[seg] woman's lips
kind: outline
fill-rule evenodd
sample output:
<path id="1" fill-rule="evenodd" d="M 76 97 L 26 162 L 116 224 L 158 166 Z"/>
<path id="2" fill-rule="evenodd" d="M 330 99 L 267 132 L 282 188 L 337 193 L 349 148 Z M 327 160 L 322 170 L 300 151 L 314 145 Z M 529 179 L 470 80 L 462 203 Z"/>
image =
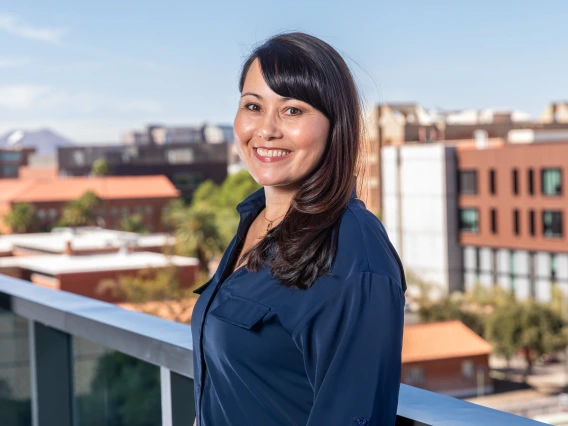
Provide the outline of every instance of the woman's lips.
<path id="1" fill-rule="evenodd" d="M 260 161 L 266 163 L 271 163 L 287 159 L 291 154 L 291 152 L 289 152 L 285 155 L 281 156 L 272 156 L 274 157 L 261 156 L 257 151 L 257 149 L 253 149 L 256 158 Z"/>

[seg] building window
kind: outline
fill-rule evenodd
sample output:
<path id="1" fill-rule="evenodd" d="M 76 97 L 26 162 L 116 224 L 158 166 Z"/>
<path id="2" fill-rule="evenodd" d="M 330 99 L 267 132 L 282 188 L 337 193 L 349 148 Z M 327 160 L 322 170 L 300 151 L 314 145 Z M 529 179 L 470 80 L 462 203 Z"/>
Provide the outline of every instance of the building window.
<path id="1" fill-rule="evenodd" d="M 150 205 L 146 205 L 145 208 L 146 215 L 150 216 L 151 215 L 153 214 L 153 207 Z"/>
<path id="2" fill-rule="evenodd" d="M 122 217 L 127 217 L 129 214 L 129 208 L 125 206 L 125 207 L 122 208 Z"/>
<path id="3" fill-rule="evenodd" d="M 23 158 L 23 154 L 20 152 L 3 152 L 5 153 L 0 153 L 0 161 L 6 162 L 7 163 L 12 162 L 12 163 L 16 162 L 17 163 L 21 162 Z"/>
<path id="4" fill-rule="evenodd" d="M 119 211 L 118 207 L 112 207 L 111 210 L 111 216 L 113 217 L 117 217 L 119 213 Z"/>
<path id="5" fill-rule="evenodd" d="M 528 172 L 528 191 L 529 195 L 534 195 L 534 173 L 533 169 L 529 169 Z"/>
<path id="6" fill-rule="evenodd" d="M 497 213 L 496 209 L 491 209 L 491 230 L 492 234 L 497 234 Z"/>
<path id="7" fill-rule="evenodd" d="M 546 237 L 562 237 L 562 211 L 546 211 L 546 210 L 542 212 L 543 234 Z"/>
<path id="8" fill-rule="evenodd" d="M 139 215 L 142 215 L 143 211 L 143 207 L 141 206 L 136 206 L 135 209 L 135 213 Z"/>
<path id="9" fill-rule="evenodd" d="M 495 195 L 496 193 L 496 173 L 494 169 L 490 169 L 489 175 L 490 193 L 491 195 Z"/>
<path id="10" fill-rule="evenodd" d="M 46 211 L 44 209 L 40 208 L 37 212 L 38 217 L 40 220 L 44 220 L 46 216 Z"/>
<path id="11" fill-rule="evenodd" d="M 518 195 L 519 191 L 518 182 L 518 171 L 517 169 L 513 169 L 512 174 L 512 187 L 513 193 L 514 195 Z"/>
<path id="12" fill-rule="evenodd" d="M 408 384 L 417 385 L 421 385 L 424 381 L 424 371 L 423 367 L 417 366 L 413 366 L 408 368 L 406 376 L 406 380 Z"/>
<path id="13" fill-rule="evenodd" d="M 542 194 L 548 196 L 557 196 L 561 195 L 562 186 L 561 183 L 561 169 L 556 168 L 554 169 L 543 169 L 541 174 L 542 182 Z"/>
<path id="14" fill-rule="evenodd" d="M 474 170 L 465 170 L 459 172 L 459 190 L 461 194 L 477 194 L 477 172 Z"/>
<path id="15" fill-rule="evenodd" d="M 464 232 L 479 233 L 479 220 L 478 209 L 474 208 L 464 208 L 460 210 L 460 230 Z"/>
<path id="16" fill-rule="evenodd" d="M 52 219 L 56 219 L 58 214 L 57 209 L 53 208 L 50 208 L 48 212 L 49 212 L 49 217 Z"/>
<path id="17" fill-rule="evenodd" d="M 530 210 L 529 213 L 529 226 L 530 234 L 531 236 L 535 236 L 536 232 L 535 221 L 535 212 L 534 210 Z"/>
<path id="18" fill-rule="evenodd" d="M 472 379 L 474 376 L 474 364 L 473 360 L 464 360 L 461 365 L 461 373 L 463 378 L 466 379 Z"/>
<path id="19" fill-rule="evenodd" d="M 518 209 L 515 209 L 513 212 L 513 221 L 514 233 L 515 235 L 519 235 L 520 233 L 520 214 Z"/>
<path id="20" fill-rule="evenodd" d="M 10 177 L 17 178 L 19 175 L 19 170 L 17 166 L 3 166 L 1 167 L 0 168 L 1 172 L 0 175 L 1 175 L 5 177 Z"/>

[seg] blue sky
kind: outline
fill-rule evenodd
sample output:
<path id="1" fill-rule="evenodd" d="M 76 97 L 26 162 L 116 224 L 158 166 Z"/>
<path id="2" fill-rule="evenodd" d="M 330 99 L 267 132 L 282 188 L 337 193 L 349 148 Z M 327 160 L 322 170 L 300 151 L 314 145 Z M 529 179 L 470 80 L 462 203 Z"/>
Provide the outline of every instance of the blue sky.
<path id="1" fill-rule="evenodd" d="M 168 1 L 153 2 L 101 0 L 82 5 L 78 2 L 54 0 L 47 2 L 21 0 L 0 5 L 0 133 L 11 129 L 49 127 L 78 142 L 118 141 L 122 131 L 142 127 L 149 122 L 175 125 L 196 124 L 204 121 L 232 123 L 238 99 L 237 78 L 240 65 L 253 46 L 276 32 L 296 30 L 308 32 L 329 42 L 345 56 L 357 79 L 367 106 L 387 101 L 416 101 L 428 108 L 437 107 L 452 109 L 498 107 L 524 110 L 536 117 L 549 101 L 568 99 L 568 41 L 564 28 L 568 19 L 568 4 L 565 0 L 469 1 L 416 0 L 340 2 L 324 1 Z"/>

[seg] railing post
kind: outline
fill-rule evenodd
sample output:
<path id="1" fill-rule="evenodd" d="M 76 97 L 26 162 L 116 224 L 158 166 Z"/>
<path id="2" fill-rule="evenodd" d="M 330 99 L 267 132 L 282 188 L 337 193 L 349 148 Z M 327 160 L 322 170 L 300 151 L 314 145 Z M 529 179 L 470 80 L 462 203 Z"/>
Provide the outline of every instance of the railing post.
<path id="1" fill-rule="evenodd" d="M 189 378 L 172 371 L 165 367 L 160 367 L 161 398 L 162 416 L 162 426 L 182 426 L 193 425 L 195 417 L 194 396 L 193 380 Z"/>
<path id="2" fill-rule="evenodd" d="M 32 405 L 32 426 L 74 426 L 76 422 L 75 418 L 73 372 L 72 337 L 68 334 L 29 319 L 31 395 Z"/>

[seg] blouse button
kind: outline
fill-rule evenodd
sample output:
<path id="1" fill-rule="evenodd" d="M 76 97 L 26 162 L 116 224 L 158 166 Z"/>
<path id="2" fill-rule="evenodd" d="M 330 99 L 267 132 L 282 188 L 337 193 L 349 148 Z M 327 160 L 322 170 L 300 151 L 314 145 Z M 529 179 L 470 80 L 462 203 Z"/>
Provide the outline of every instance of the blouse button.
<path id="1" fill-rule="evenodd" d="M 367 423 L 367 419 L 366 419 L 362 417 L 358 419 L 357 420 L 358 425 L 363 426 L 365 426 Z"/>

